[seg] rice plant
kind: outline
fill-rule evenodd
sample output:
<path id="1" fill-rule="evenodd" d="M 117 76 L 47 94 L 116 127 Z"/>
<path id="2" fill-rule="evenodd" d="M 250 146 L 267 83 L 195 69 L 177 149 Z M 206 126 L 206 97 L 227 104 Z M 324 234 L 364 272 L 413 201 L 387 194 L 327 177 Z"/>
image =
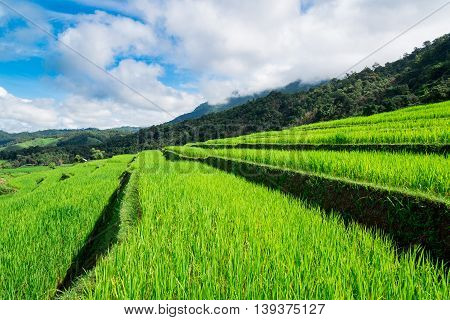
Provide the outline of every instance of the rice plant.
<path id="1" fill-rule="evenodd" d="M 366 117 L 355 117 L 339 120 L 318 123 L 296 127 L 280 131 L 263 132 L 232 138 L 220 139 L 207 141 L 206 144 L 272 143 L 283 144 L 448 144 L 450 132 L 450 101 L 441 103 L 422 106 L 417 106 L 386 113 L 378 114 Z"/>
<path id="2" fill-rule="evenodd" d="M 303 171 L 343 178 L 351 180 L 379 185 L 390 188 L 396 188 L 421 193 L 425 195 L 449 200 L 450 184 L 450 158 L 440 155 L 423 155 L 404 153 L 345 151 L 287 151 L 267 149 L 208 149 L 188 147 L 168 147 L 167 149 L 175 151 L 180 154 L 192 157 L 201 157 L 214 156 L 246 161 L 275 166 L 292 170 Z"/>
<path id="3" fill-rule="evenodd" d="M 167 162 L 158 151 L 141 153 L 139 163 L 139 193 L 143 214 L 139 225 L 128 233 L 127 239 L 112 249 L 108 256 L 100 261 L 90 275 L 90 282 L 81 289 L 79 298 L 90 299 L 449 299 L 448 272 L 443 267 L 434 265 L 418 250 L 398 254 L 391 241 L 356 224 L 346 226 L 337 216 L 324 216 L 320 209 L 308 207 L 298 200 L 195 162 Z"/>
<path id="4" fill-rule="evenodd" d="M 14 194 L 0 197 L 0 299 L 44 299 L 51 298 L 55 295 L 58 284 L 62 281 L 74 258 L 82 246 L 112 194 L 119 184 L 119 177 L 126 168 L 132 156 L 120 156 L 108 160 L 20 175 L 11 179 L 11 184 L 20 189 Z"/>

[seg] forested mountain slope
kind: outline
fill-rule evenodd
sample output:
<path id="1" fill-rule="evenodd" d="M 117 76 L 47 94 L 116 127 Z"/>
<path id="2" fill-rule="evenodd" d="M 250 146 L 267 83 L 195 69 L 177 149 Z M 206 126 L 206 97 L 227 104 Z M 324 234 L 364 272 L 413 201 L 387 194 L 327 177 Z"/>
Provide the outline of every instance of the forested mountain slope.
<path id="1" fill-rule="evenodd" d="M 228 98 L 227 102 L 219 104 L 211 104 L 206 102 L 196 107 L 192 112 L 184 114 L 176 118 L 168 123 L 178 123 L 187 120 L 196 119 L 208 114 L 215 113 L 227 110 L 244 104 L 252 100 L 260 98 L 265 97 L 270 94 L 271 90 L 264 90 L 264 91 L 256 93 L 252 95 L 248 95 L 244 96 L 239 95 Z M 307 90 L 321 83 L 312 84 L 304 83 L 298 80 L 291 83 L 286 86 L 273 90 L 275 91 L 285 93 L 294 93 Z"/>
<path id="2" fill-rule="evenodd" d="M 405 54 L 403 58 L 392 63 L 388 63 L 384 66 L 375 65 L 371 68 L 366 68 L 360 72 L 349 74 L 343 79 L 333 79 L 324 84 L 304 92 L 289 94 L 274 92 L 265 97 L 260 98 L 229 110 L 174 124 L 165 124 L 143 129 L 136 135 L 110 140 L 107 145 L 109 150 L 148 149 L 168 145 L 177 145 L 193 142 L 240 135 L 259 131 L 276 130 L 297 125 L 361 115 L 368 115 L 397 109 L 417 104 L 442 101 L 450 99 L 450 33 L 431 42 L 427 42 L 409 54 Z"/>

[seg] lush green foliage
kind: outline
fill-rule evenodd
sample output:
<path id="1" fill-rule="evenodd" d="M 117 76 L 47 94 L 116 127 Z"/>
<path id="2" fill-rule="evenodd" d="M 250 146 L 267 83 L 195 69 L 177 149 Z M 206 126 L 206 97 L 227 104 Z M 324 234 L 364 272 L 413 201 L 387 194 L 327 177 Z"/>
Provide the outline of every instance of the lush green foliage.
<path id="1" fill-rule="evenodd" d="M 94 129 L 93 128 L 74 130 L 67 129 L 59 130 L 48 130 L 33 132 L 11 133 L 11 134 L 0 130 L 0 146 L 9 146 L 19 144 L 25 144 L 25 147 L 30 147 L 32 144 L 37 145 L 50 141 L 46 139 L 58 139 L 62 144 L 75 144 L 73 142 L 84 143 L 85 143 L 84 139 L 88 137 L 102 141 L 106 140 L 108 138 L 119 135 L 124 135 L 136 132 L 139 128 L 125 127 L 117 128 L 104 130 Z M 75 139 L 72 143 L 68 142 L 68 140 Z M 51 141 L 55 142 L 55 140 Z"/>
<path id="2" fill-rule="evenodd" d="M 125 127 L 121 128 L 104 130 L 93 129 L 71 130 L 49 130 L 31 133 L 8 134 L 0 131 L 0 158 L 9 160 L 12 166 L 17 167 L 25 165 L 47 165 L 51 163 L 59 164 L 75 162 L 75 157 L 77 154 L 87 159 L 91 159 L 91 151 L 92 147 L 101 145 L 113 138 L 118 138 L 125 137 L 139 129 Z M 110 152 L 104 155 L 108 157 L 121 152 Z"/>
<path id="3" fill-rule="evenodd" d="M 208 149 L 188 147 L 170 147 L 169 150 L 173 150 L 178 153 L 192 157 L 199 157 L 216 156 L 265 164 L 290 169 L 317 173 L 385 186 L 404 189 L 444 198 L 450 196 L 450 159 L 444 156 L 434 155 L 422 155 L 403 153 L 340 151 L 293 151 L 271 150 L 239 149 Z"/>
<path id="4" fill-rule="evenodd" d="M 42 299 L 54 297 L 58 285 L 63 279 L 74 257 L 83 245 L 88 235 L 108 202 L 109 198 L 119 184 L 119 177 L 126 168 L 132 156 L 120 156 L 108 160 L 98 161 L 70 167 L 63 167 L 53 170 L 47 168 L 30 172 L 20 172 L 2 171 L 4 175 L 8 175 L 8 183 L 19 189 L 16 193 L 0 197 L 0 299 Z"/>
<path id="5" fill-rule="evenodd" d="M 435 144 L 448 144 L 450 134 L 450 101 L 441 103 L 412 107 L 390 112 L 378 114 L 367 117 L 356 117 L 333 121 L 310 124 L 281 131 L 263 132 L 234 138 L 211 140 L 205 143 L 212 144 L 264 143 L 295 144 L 309 143 L 314 144 L 346 144 L 350 143 L 357 144 L 372 143 L 376 144 L 385 143 L 412 143 Z"/>
<path id="6" fill-rule="evenodd" d="M 127 240 L 112 249 L 109 255 L 98 263 L 91 276 L 93 281 L 82 290 L 82 298 L 109 299 L 346 299 L 445 299 L 449 297 L 448 275 L 444 269 L 435 266 L 417 252 L 398 255 L 391 242 L 352 223 L 346 227 L 336 216 L 324 217 L 318 209 L 305 207 L 301 202 L 277 192 L 247 182 L 242 179 L 194 162 L 166 162 L 158 152 L 148 152 L 140 155 L 140 168 L 139 189 L 143 214 L 139 226 L 128 234 Z"/>
<path id="7" fill-rule="evenodd" d="M 267 96 L 272 91 L 268 90 L 263 91 L 252 95 L 245 96 L 241 96 L 231 97 L 225 103 L 215 104 L 212 105 L 207 102 L 203 103 L 197 107 L 191 112 L 180 116 L 176 118 L 168 123 L 176 123 L 192 119 L 196 119 L 208 114 L 215 113 L 227 110 L 237 106 L 243 105 L 249 101 L 259 98 Z M 306 91 L 313 87 L 318 86 L 320 83 L 311 84 L 303 83 L 299 80 L 291 83 L 286 86 L 277 89 L 278 92 L 287 93 L 293 93 L 302 91 Z"/>
<path id="8" fill-rule="evenodd" d="M 195 162 L 166 162 L 160 152 L 141 153 L 125 193 L 121 198 L 119 242 L 80 283 L 75 297 L 103 299 L 385 299 L 450 299 L 448 269 L 432 261 L 416 249 L 405 253 L 397 250 L 392 240 L 354 223 L 347 225 L 337 216 L 327 216 L 318 208 L 308 206 L 296 199 Z M 334 79 L 307 92 L 288 94 L 275 92 L 227 111 L 180 123 L 155 126 L 130 135 L 134 130 L 53 130 L 36 133 L 9 134 L 0 131 L 0 148 L 22 143 L 27 148 L 0 151 L 0 156 L 13 166 L 42 164 L 47 166 L 0 170 L 0 299 L 21 299 L 52 298 L 74 259 L 86 242 L 132 156 L 124 156 L 72 166 L 60 166 L 76 159 L 107 157 L 117 153 L 235 136 L 268 130 L 272 131 L 231 139 L 210 141 L 216 143 L 404 143 L 447 144 L 448 140 L 450 107 L 449 102 L 415 107 L 369 117 L 361 117 L 421 103 L 445 101 L 449 99 L 450 35 L 446 35 L 394 63 L 366 69 L 340 80 Z M 444 156 L 383 153 L 379 152 L 293 151 L 218 149 L 210 150 L 185 147 L 171 149 L 190 156 L 203 157 L 212 155 L 371 183 L 391 188 L 399 188 L 449 200 L 449 160 Z M 56 146 L 41 146 L 52 139 L 59 139 Z M 351 117 L 357 117 L 328 122 L 316 122 Z M 303 125 L 283 131 L 273 131 Z"/>
<path id="9" fill-rule="evenodd" d="M 42 166 L 23 166 L 25 167 L 15 168 L 8 168 L 10 167 L 0 169 L 0 176 L 5 175 L 11 176 L 14 177 L 22 175 L 41 171 L 45 171 L 49 169 L 48 167 Z"/>
<path id="10" fill-rule="evenodd" d="M 16 144 L 16 146 L 23 148 L 26 148 L 40 146 L 40 147 L 54 145 L 61 139 L 57 138 L 35 138 L 37 139 L 30 140 Z"/>

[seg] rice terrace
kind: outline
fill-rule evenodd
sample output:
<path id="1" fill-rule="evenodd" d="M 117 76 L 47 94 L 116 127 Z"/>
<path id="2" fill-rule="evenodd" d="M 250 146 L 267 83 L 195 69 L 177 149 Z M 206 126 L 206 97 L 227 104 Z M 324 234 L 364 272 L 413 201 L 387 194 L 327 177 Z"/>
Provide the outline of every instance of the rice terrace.
<path id="1" fill-rule="evenodd" d="M 441 319 L 450 311 L 450 51 L 450 1 L 274 0 L 106 0 L 102 1 L 0 0 L 0 319 L 171 319 L 281 319 L 307 316 L 311 319 Z"/>
<path id="2" fill-rule="evenodd" d="M 1 299 L 292 299 L 448 299 L 449 221 L 449 180 L 448 138 L 450 123 L 450 101 L 374 115 L 302 126 L 278 132 L 268 132 L 180 147 L 167 147 L 160 151 L 149 151 L 52 169 L 47 167 L 34 167 L 0 170 L 2 193 L 0 207 L 2 213 L 0 241 Z M 418 144 L 426 146 L 429 153 L 413 152 Z M 319 147 L 313 150 L 301 150 L 304 142 Z M 326 146 L 342 146 L 340 150 L 326 150 Z M 398 146 L 398 150 L 384 150 L 389 146 Z M 296 144 L 296 150 L 284 148 Z M 371 146 L 360 151 L 357 146 Z"/>

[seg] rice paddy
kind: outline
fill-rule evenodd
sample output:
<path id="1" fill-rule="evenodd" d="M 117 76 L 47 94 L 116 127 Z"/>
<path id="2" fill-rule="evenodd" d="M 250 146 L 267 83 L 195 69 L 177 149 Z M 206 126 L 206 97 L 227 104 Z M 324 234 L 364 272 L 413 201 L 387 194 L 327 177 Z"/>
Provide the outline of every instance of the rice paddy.
<path id="1" fill-rule="evenodd" d="M 442 266 L 435 265 L 417 250 L 399 254 L 389 240 L 356 224 L 346 225 L 336 216 L 324 217 L 319 208 L 305 206 L 302 202 L 280 193 L 248 182 L 243 179 L 197 163 L 166 161 L 158 151 L 141 153 L 138 185 L 142 210 L 142 219 L 137 227 L 128 234 L 127 239 L 112 249 L 108 256 L 101 260 L 78 290 L 78 297 L 86 299 L 445 299 L 449 298 L 448 274 Z"/>
<path id="2" fill-rule="evenodd" d="M 449 144 L 450 112 L 450 101 L 440 103 L 406 108 L 391 112 L 373 115 L 368 117 L 356 117 L 340 120 L 311 124 L 279 131 L 263 132 L 232 138 L 212 140 L 205 142 L 205 144 L 222 144 L 231 145 L 245 143 L 258 144 L 262 143 L 269 144 L 445 144 Z"/>
<path id="3" fill-rule="evenodd" d="M 321 197 L 326 191 L 329 207 L 297 197 L 283 189 L 268 188 L 198 161 L 169 161 L 158 151 L 149 151 L 52 169 L 48 167 L 26 167 L 0 170 L 0 299 L 336 299 L 450 299 L 449 272 L 447 263 L 420 245 L 399 248 L 394 237 L 384 231 L 393 226 L 406 234 L 405 239 L 414 239 L 419 229 L 420 240 L 437 246 L 445 258 L 448 250 L 450 163 L 447 154 L 368 151 L 343 151 L 321 150 L 297 151 L 238 148 L 239 143 L 316 144 L 399 144 L 447 145 L 450 125 L 450 101 L 437 104 L 413 107 L 369 117 L 359 117 L 307 125 L 276 132 L 268 132 L 205 142 L 214 149 L 188 146 L 166 147 L 169 151 L 198 160 L 213 157 L 280 171 L 318 177 L 309 187 Z M 344 191 L 348 185 L 366 188 L 365 192 L 384 190 L 373 197 L 364 195 L 357 199 L 348 196 L 347 202 L 392 204 L 387 215 L 371 205 L 369 214 L 375 227 L 381 221 L 385 228 L 367 228 L 362 222 L 365 212 L 357 208 L 360 220 L 344 220 L 342 213 L 332 207 L 334 191 L 325 183 L 337 180 Z M 110 245 L 104 235 L 109 227 L 117 228 L 116 240 Z M 82 266 L 93 257 L 89 268 L 72 274 L 71 269 L 80 262 Z M 118 221 L 107 220 L 113 197 Z M 430 210 L 423 211 L 417 204 L 430 204 Z M 391 191 L 404 197 L 391 198 Z M 94 251 L 101 247 L 107 249 L 98 254 Z M 235 146 L 221 149 L 220 145 Z"/>
<path id="4" fill-rule="evenodd" d="M 403 153 L 343 151 L 294 151 L 272 150 L 238 149 L 208 149 L 189 147 L 170 147 L 166 149 L 191 157 L 203 157 L 213 156 L 246 161 L 275 166 L 291 170 L 303 171 L 343 178 L 360 182 L 383 186 L 389 188 L 396 188 L 419 193 L 429 196 L 449 200 L 450 184 L 450 161 L 448 157 L 441 155 L 423 155 Z"/>
<path id="5" fill-rule="evenodd" d="M 120 156 L 115 158 L 67 168 L 62 168 L 21 175 L 12 179 L 9 184 L 19 189 L 16 193 L 0 197 L 0 299 L 47 299 L 54 297 L 58 285 L 71 265 L 72 259 L 83 245 L 111 195 L 118 186 L 119 177 L 126 168 L 132 156 Z"/>

